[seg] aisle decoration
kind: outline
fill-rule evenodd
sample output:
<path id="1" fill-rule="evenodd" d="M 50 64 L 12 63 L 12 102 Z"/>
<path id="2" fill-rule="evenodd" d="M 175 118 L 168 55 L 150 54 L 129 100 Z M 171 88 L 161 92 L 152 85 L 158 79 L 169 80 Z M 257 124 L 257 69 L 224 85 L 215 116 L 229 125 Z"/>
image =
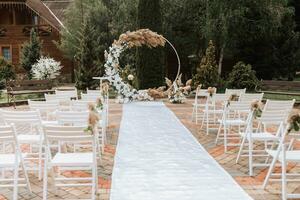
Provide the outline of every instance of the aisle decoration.
<path id="1" fill-rule="evenodd" d="M 227 102 L 227 107 L 231 105 L 229 104 L 233 101 L 238 101 L 239 100 L 239 96 L 236 94 L 231 94 L 228 99 Z"/>
<path id="2" fill-rule="evenodd" d="M 210 97 L 213 97 L 213 94 L 217 93 L 216 92 L 216 88 L 214 87 L 208 87 L 207 91 Z"/>
<path id="3" fill-rule="evenodd" d="M 178 60 L 178 72 L 175 80 L 173 83 L 174 85 L 172 90 L 174 94 L 170 96 L 170 101 L 173 102 L 173 97 L 175 97 L 176 101 L 181 101 L 185 98 L 183 92 L 186 92 L 190 89 L 186 88 L 182 88 L 177 82 L 179 74 L 180 68 L 180 60 L 176 50 L 172 44 L 165 38 L 161 35 L 148 29 L 142 29 L 135 31 L 131 32 L 129 31 L 125 33 L 120 35 L 119 39 L 113 43 L 108 52 L 105 50 L 105 57 L 106 61 L 105 65 L 105 71 L 107 79 L 108 79 L 113 87 L 117 90 L 118 94 L 117 98 L 117 102 L 122 103 L 126 103 L 135 100 L 144 101 L 148 100 L 150 101 L 158 97 L 162 97 L 165 91 L 158 91 L 157 89 L 141 90 L 137 90 L 129 84 L 124 82 L 121 77 L 119 73 L 120 67 L 119 58 L 121 53 L 128 49 L 135 47 L 140 47 L 144 45 L 150 48 L 153 48 L 161 46 L 164 47 L 166 42 L 171 45 L 175 52 Z M 132 75 L 128 75 L 128 80 L 132 81 L 135 77 Z M 154 94 L 152 96 L 148 94 Z M 177 91 L 180 89 L 181 91 Z"/>
<path id="4" fill-rule="evenodd" d="M 91 104 L 88 104 L 89 113 L 88 120 L 88 125 L 86 129 L 83 131 L 90 133 L 90 134 L 94 134 L 95 128 L 98 124 L 98 123 L 100 120 L 99 114 L 93 103 L 89 103 Z"/>
<path id="5" fill-rule="evenodd" d="M 256 119 L 259 117 L 261 117 L 262 111 L 261 106 L 262 108 L 262 105 L 260 101 L 258 100 L 254 100 L 251 104 L 251 109 L 253 112 L 253 118 Z"/>
<path id="6" fill-rule="evenodd" d="M 172 103 L 183 103 L 183 102 L 186 98 L 186 97 L 191 91 L 191 87 L 192 81 L 191 79 L 187 81 L 185 85 L 183 84 L 181 80 L 182 74 L 180 74 L 177 80 L 172 83 L 172 82 L 170 79 L 166 78 L 166 83 L 169 88 L 168 87 L 167 93 L 169 100 Z"/>
<path id="7" fill-rule="evenodd" d="M 291 115 L 288 120 L 289 125 L 288 132 L 289 134 L 292 130 L 296 131 L 299 131 L 300 129 L 300 114 L 298 113 Z"/>

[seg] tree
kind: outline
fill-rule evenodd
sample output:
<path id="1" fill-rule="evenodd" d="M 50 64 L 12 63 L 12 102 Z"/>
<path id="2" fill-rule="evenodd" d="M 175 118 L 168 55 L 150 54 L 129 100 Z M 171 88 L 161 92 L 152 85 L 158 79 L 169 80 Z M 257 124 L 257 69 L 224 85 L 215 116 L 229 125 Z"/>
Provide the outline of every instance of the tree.
<path id="1" fill-rule="evenodd" d="M 26 70 L 29 79 L 33 78 L 32 77 L 31 70 L 32 67 L 37 61 L 41 56 L 41 44 L 34 29 L 35 28 L 33 28 L 30 33 L 30 41 L 24 43 L 21 53 L 21 59 L 20 63 L 22 67 Z"/>
<path id="2" fill-rule="evenodd" d="M 151 49 L 147 47 L 140 47 L 137 51 L 137 72 L 139 84 L 139 88 L 142 89 L 151 88 L 159 86 L 163 84 L 165 72 L 164 67 L 164 56 L 162 47 L 158 47 L 154 49 Z M 155 32 L 162 33 L 162 17 L 161 13 L 160 0 L 139 0 L 138 9 L 138 28 L 148 28 Z"/>
<path id="3" fill-rule="evenodd" d="M 95 46 L 100 49 L 99 60 L 103 67 L 104 60 L 104 52 L 110 45 L 113 40 L 112 39 L 109 26 L 110 20 L 109 15 L 109 11 L 102 1 L 94 0 L 75 0 L 71 5 L 66 11 L 64 24 L 66 28 L 62 30 L 62 36 L 61 43 L 57 45 L 60 46 L 59 47 L 69 59 L 73 59 L 78 53 L 81 49 L 80 48 L 82 37 L 82 30 L 84 29 L 78 28 L 83 26 L 85 19 L 89 16 L 89 20 L 90 26 L 94 26 L 94 34 L 97 35 L 96 41 L 94 43 Z M 101 69 L 103 74 L 103 68 L 102 69 Z"/>
<path id="4" fill-rule="evenodd" d="M 250 64 L 246 64 L 240 61 L 233 67 L 233 69 L 229 75 L 228 74 L 227 84 L 229 88 L 233 88 L 240 89 L 247 88 L 247 90 L 252 90 L 253 92 L 258 85 L 259 85 L 259 81 L 256 76 L 254 70 L 252 70 L 252 66 Z"/>
<path id="5" fill-rule="evenodd" d="M 78 64 L 78 68 L 75 72 L 75 84 L 77 88 L 83 90 L 87 89 L 92 89 L 96 87 L 98 83 L 95 79 L 94 81 L 92 77 L 99 76 L 100 68 L 99 66 L 100 64 L 99 58 L 102 54 L 101 47 L 97 46 L 98 41 L 98 37 L 96 33 L 95 29 L 91 22 L 91 17 L 87 16 L 84 20 L 83 24 L 80 31 L 80 43 L 79 50 L 76 54 L 75 57 Z"/>
<path id="6" fill-rule="evenodd" d="M 217 86 L 219 81 L 218 69 L 217 66 L 215 54 L 215 46 L 214 46 L 212 41 L 209 41 L 208 47 L 207 47 L 205 55 L 202 59 L 200 64 L 198 68 L 197 67 L 197 72 L 196 74 L 193 78 L 193 85 L 197 87 L 197 86 L 201 84 L 203 88 L 209 88 L 207 87 Z"/>

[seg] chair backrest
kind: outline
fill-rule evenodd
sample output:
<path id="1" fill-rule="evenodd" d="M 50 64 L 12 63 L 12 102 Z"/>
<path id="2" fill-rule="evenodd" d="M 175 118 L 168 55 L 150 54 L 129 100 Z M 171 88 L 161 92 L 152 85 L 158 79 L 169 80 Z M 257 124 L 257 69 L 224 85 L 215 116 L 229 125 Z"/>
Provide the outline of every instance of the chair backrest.
<path id="1" fill-rule="evenodd" d="M 231 101 L 227 107 L 227 109 L 231 111 L 235 111 L 250 112 L 251 110 L 251 102 L 245 101 Z"/>
<path id="2" fill-rule="evenodd" d="M 228 98 L 227 94 L 221 94 L 217 93 L 213 95 L 213 101 L 216 103 L 223 103 L 228 100 Z"/>
<path id="3" fill-rule="evenodd" d="M 95 101 L 91 101 L 79 100 L 74 100 L 72 101 L 71 102 L 71 110 L 74 111 L 86 111 L 88 110 L 88 106 L 90 103 L 94 103 L 95 105 Z"/>
<path id="4" fill-rule="evenodd" d="M 77 89 L 73 89 L 75 90 L 55 90 L 55 94 L 59 96 L 63 96 L 67 97 L 71 99 L 72 98 L 78 99 L 78 96 Z"/>
<path id="5" fill-rule="evenodd" d="M 16 156 L 19 156 L 20 159 L 24 159 L 21 156 L 21 151 L 19 143 L 17 139 L 17 134 L 15 126 L 12 124 L 8 125 L 0 126 L 0 144 L 3 144 L 0 153 L 6 154 L 7 153 L 15 153 Z M 4 160 L 3 160 L 4 162 L 6 161 Z"/>
<path id="6" fill-rule="evenodd" d="M 3 126 L 0 126 L 0 143 L 7 142 L 13 142 L 15 141 L 14 132 L 13 125 L 7 125 Z"/>
<path id="7" fill-rule="evenodd" d="M 295 99 L 291 100 L 269 100 L 269 98 L 266 102 L 265 107 L 264 105 L 264 110 L 287 110 L 287 112 L 290 112 L 292 110 L 295 103 Z"/>
<path id="8" fill-rule="evenodd" d="M 1 114 L 6 124 L 10 124 L 12 123 L 16 124 L 33 125 L 41 125 L 41 119 L 40 112 L 35 110 L 36 111 L 24 111 L 6 110 L 1 110 Z"/>
<path id="9" fill-rule="evenodd" d="M 70 101 L 70 97 L 68 96 L 59 95 L 53 94 L 44 94 L 45 100 L 48 101 L 60 101 L 58 102 L 65 101 Z"/>
<path id="10" fill-rule="evenodd" d="M 251 93 L 253 94 L 249 93 L 243 93 L 245 94 L 241 94 L 240 98 L 239 96 L 239 101 L 251 101 L 249 102 L 256 100 L 261 101 L 263 97 L 264 93 Z"/>
<path id="11" fill-rule="evenodd" d="M 237 94 L 235 95 L 240 96 L 245 93 L 246 93 L 246 88 L 242 89 L 227 89 L 226 87 L 225 93 L 228 97 L 233 94 Z"/>
<path id="12" fill-rule="evenodd" d="M 57 143 L 58 144 L 65 144 L 63 143 L 74 144 L 85 143 L 85 148 L 88 142 L 91 146 L 91 150 L 87 149 L 86 147 L 84 151 L 91 151 L 95 154 L 93 155 L 96 156 L 96 146 L 97 144 L 95 135 L 85 131 L 86 127 L 87 126 L 44 126 L 43 129 L 44 131 L 46 144 L 48 152 L 48 156 L 50 154 L 51 156 L 50 146 L 49 144 Z M 77 148 L 65 148 L 65 150 L 69 151 L 72 149 L 73 152 L 75 152 Z M 58 152 L 61 151 L 61 148 L 58 148 Z M 82 150 L 79 151 L 82 152 Z"/>
<path id="13" fill-rule="evenodd" d="M 81 93 L 81 100 L 86 101 L 91 101 L 95 102 L 97 99 L 101 97 L 100 93 L 98 94 L 90 94 L 92 93 L 88 94 Z"/>
<path id="14" fill-rule="evenodd" d="M 61 125 L 78 126 L 86 126 L 88 122 L 89 111 L 58 111 L 57 114 L 57 119 L 59 124 Z"/>
<path id="15" fill-rule="evenodd" d="M 56 100 L 50 101 L 38 101 L 28 100 L 28 103 L 30 110 L 39 110 L 41 112 L 46 112 L 58 110 L 59 106 L 59 101 L 54 101 Z"/>
<path id="16" fill-rule="evenodd" d="M 87 94 L 100 95 L 101 93 L 101 91 L 99 90 L 91 90 L 87 89 Z"/>
<path id="17" fill-rule="evenodd" d="M 296 100 L 283 101 L 271 100 L 267 100 L 267 101 L 263 109 L 262 114 L 260 118 L 260 122 L 268 124 L 276 124 L 285 123 L 288 118 L 291 111 L 294 105 L 295 101 Z"/>

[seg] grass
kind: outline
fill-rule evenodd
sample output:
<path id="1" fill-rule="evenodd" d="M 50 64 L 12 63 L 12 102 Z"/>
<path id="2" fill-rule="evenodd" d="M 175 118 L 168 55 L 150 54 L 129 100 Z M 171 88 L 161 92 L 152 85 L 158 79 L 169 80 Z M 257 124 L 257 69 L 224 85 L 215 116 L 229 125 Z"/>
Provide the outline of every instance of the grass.
<path id="1" fill-rule="evenodd" d="M 294 99 L 298 102 L 300 102 L 300 96 L 289 95 L 281 94 L 264 94 L 264 99 L 279 100 L 289 100 Z"/>

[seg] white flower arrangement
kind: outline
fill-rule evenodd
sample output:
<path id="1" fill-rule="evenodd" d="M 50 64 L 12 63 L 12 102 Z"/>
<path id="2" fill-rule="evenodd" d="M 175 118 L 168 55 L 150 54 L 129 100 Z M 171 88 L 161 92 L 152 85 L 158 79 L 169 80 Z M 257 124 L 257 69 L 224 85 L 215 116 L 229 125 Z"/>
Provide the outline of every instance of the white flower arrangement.
<path id="1" fill-rule="evenodd" d="M 55 79 L 59 74 L 60 76 L 60 71 L 62 68 L 61 63 L 56 61 L 52 58 L 48 57 L 44 57 L 42 56 L 32 67 L 31 71 L 34 78 L 37 79 L 41 80 L 44 79 Z"/>
<path id="2" fill-rule="evenodd" d="M 138 90 L 134 89 L 128 84 L 124 82 L 123 81 L 119 74 L 118 65 L 119 67 L 119 57 L 122 52 L 127 49 L 127 44 L 125 43 L 121 45 L 114 44 L 110 47 L 108 53 L 106 50 L 105 52 L 106 62 L 104 66 L 107 79 L 108 79 L 113 87 L 117 90 L 118 94 L 116 101 L 119 103 L 125 103 L 136 100 L 142 101 L 150 101 L 154 99 L 148 95 L 148 93 L 143 90 Z M 128 79 L 129 81 L 132 77 L 132 81 L 135 77 L 133 76 L 131 77 L 129 74 Z"/>

